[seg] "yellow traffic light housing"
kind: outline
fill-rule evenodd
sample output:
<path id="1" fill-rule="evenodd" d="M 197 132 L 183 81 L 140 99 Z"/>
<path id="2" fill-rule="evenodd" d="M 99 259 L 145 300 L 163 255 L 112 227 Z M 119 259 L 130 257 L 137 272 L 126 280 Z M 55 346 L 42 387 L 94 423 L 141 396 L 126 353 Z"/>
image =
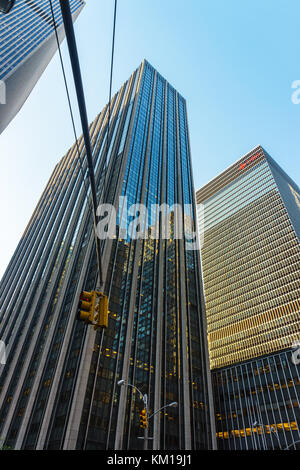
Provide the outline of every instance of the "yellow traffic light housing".
<path id="1" fill-rule="evenodd" d="M 96 298 L 96 292 L 94 291 L 89 292 L 85 291 L 82 291 L 80 295 L 80 300 L 78 306 L 78 319 L 82 321 L 84 321 L 89 324 L 93 324 L 95 308 Z"/>
<path id="2" fill-rule="evenodd" d="M 144 410 L 141 410 L 140 415 L 140 427 L 143 429 L 147 428 L 148 426 L 147 412 L 146 409 L 142 409 Z"/>
<path id="3" fill-rule="evenodd" d="M 93 324 L 95 330 L 99 328 L 108 328 L 108 297 L 100 292 L 93 291 L 89 292 L 83 290 L 80 295 L 80 300 L 78 306 L 78 310 L 77 317 L 80 321 L 84 321 L 88 324 Z M 97 298 L 99 298 L 98 304 L 96 305 Z"/>
<path id="4" fill-rule="evenodd" d="M 96 292 L 96 294 L 99 298 L 99 302 L 95 310 L 96 310 L 94 318 L 94 329 L 98 329 L 99 327 L 103 328 L 107 328 L 108 326 L 108 297 L 102 293 L 100 292 Z"/>

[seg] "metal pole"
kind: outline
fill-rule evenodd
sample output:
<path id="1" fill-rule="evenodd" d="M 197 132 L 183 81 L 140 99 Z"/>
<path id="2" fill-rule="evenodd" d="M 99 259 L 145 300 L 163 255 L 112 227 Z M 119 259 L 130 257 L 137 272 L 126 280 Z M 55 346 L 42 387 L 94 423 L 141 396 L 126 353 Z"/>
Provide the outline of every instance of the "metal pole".
<path id="1" fill-rule="evenodd" d="M 298 443 L 300 443 L 300 440 L 299 440 L 297 441 L 296 441 L 290 444 L 290 445 L 283 449 L 283 450 L 287 450 L 292 446 Z"/>
<path id="2" fill-rule="evenodd" d="M 79 61 L 75 37 L 72 16 L 69 3 L 69 0 L 60 0 L 60 4 L 65 31 L 73 74 L 79 109 L 82 127 L 87 159 L 91 189 L 93 207 L 94 225 L 94 229 L 97 259 L 99 274 L 100 287 L 102 287 L 103 282 L 102 273 L 101 252 L 100 241 L 96 234 L 97 220 L 97 204 L 96 187 L 92 154 L 88 121 L 83 86 Z"/>
<path id="3" fill-rule="evenodd" d="M 144 445 L 143 449 L 145 450 L 148 450 L 148 427 L 144 429 Z"/>
<path id="4" fill-rule="evenodd" d="M 274 433 L 272 434 L 275 434 L 276 437 L 279 445 L 280 450 L 282 450 L 281 443 L 279 436 L 277 432 L 273 427 L 274 426 L 270 427 L 272 431 L 270 431 Z"/>
<path id="5" fill-rule="evenodd" d="M 149 438 L 149 420 L 155 415 L 162 410 L 170 406 L 178 406 L 178 404 L 177 402 L 173 402 L 167 405 L 165 405 L 157 410 L 150 416 L 149 417 L 148 402 L 146 393 L 143 397 L 144 402 L 147 413 L 148 428 L 144 429 L 144 450 L 148 450 L 148 440 L 154 438 Z"/>
<path id="6" fill-rule="evenodd" d="M 144 445 L 143 449 L 146 450 L 148 450 L 148 434 L 149 420 L 148 403 L 148 398 L 147 394 L 144 394 L 143 398 L 144 404 L 146 410 L 147 416 L 147 426 L 144 430 Z"/>

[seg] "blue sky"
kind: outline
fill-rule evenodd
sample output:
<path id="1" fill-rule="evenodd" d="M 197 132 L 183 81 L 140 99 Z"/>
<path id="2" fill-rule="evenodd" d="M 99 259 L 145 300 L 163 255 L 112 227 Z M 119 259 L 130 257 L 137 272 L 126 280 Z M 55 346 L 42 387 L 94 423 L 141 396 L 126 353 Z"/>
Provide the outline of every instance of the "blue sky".
<path id="1" fill-rule="evenodd" d="M 187 102 L 195 188 L 200 187 L 258 144 L 262 145 L 299 186 L 300 180 L 300 158 L 299 152 L 300 106 L 292 103 L 292 82 L 300 79 L 299 0 L 118 0 L 113 91 L 117 91 L 122 84 L 145 58 L 186 98 Z M 2 217 L 2 229 L 0 233 L 0 276 L 3 274 L 55 165 L 66 152 L 74 141 L 59 61 L 57 53 L 21 111 L 0 137 L 0 159 L 1 177 L 0 194 Z M 89 120 L 93 120 L 108 100 L 113 10 L 114 0 L 88 0 L 75 26 L 84 82 Z M 65 42 L 62 48 L 75 110 L 76 103 Z M 76 112 L 77 134 L 82 131 Z"/>

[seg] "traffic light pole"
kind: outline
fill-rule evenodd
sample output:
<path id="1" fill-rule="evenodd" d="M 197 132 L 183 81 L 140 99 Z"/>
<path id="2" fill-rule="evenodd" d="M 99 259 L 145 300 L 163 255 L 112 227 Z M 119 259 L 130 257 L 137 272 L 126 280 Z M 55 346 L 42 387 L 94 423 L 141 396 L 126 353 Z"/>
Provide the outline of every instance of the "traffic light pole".
<path id="1" fill-rule="evenodd" d="M 153 437 L 151 437 L 149 438 L 148 432 L 149 426 L 149 422 L 151 418 L 162 410 L 168 407 L 171 407 L 178 406 L 178 403 L 176 402 L 171 402 L 170 404 L 166 405 L 165 405 L 157 410 L 149 416 L 148 407 L 147 395 L 144 395 L 143 399 L 144 401 L 145 407 L 147 414 L 147 420 L 148 424 L 147 428 L 144 429 L 144 438 L 143 436 L 144 442 L 144 450 L 148 450 L 148 441 L 153 439 Z"/>
<path id="2" fill-rule="evenodd" d="M 144 445 L 143 449 L 146 450 L 148 450 L 148 428 L 147 426 L 144 430 Z"/>
<path id="3" fill-rule="evenodd" d="M 144 429 L 144 444 L 143 448 L 144 450 L 148 450 L 148 438 L 149 420 L 148 403 L 148 398 L 147 394 L 144 394 L 143 397 L 144 405 L 146 410 L 147 416 L 147 425 Z"/>
<path id="4" fill-rule="evenodd" d="M 149 429 L 149 421 L 151 418 L 162 410 L 168 407 L 177 407 L 179 403 L 175 402 L 172 402 L 166 405 L 165 405 L 154 412 L 149 416 L 148 401 L 148 395 L 146 394 L 142 394 L 142 393 L 138 388 L 133 385 L 128 383 L 123 379 L 122 379 L 117 382 L 118 387 L 119 386 L 125 385 L 133 388 L 137 390 L 141 397 L 143 401 L 144 405 L 144 410 L 141 411 L 141 413 L 145 410 L 146 410 L 147 420 L 147 425 L 144 429 L 144 436 L 142 437 L 138 437 L 137 439 L 144 439 L 143 450 L 148 450 L 148 441 L 153 439 L 153 437 L 149 437 L 148 431 Z M 143 425 L 143 419 L 142 421 L 141 419 L 142 423 Z"/>
<path id="5" fill-rule="evenodd" d="M 98 266 L 100 287 L 102 287 L 103 281 L 102 273 L 101 252 L 100 241 L 96 233 L 97 221 L 97 204 L 96 187 L 92 154 L 88 121 L 83 86 L 79 61 L 75 37 L 72 16 L 69 3 L 69 0 L 60 0 L 60 4 L 65 31 L 73 74 L 79 109 L 85 146 L 88 166 L 91 189 L 94 221 L 94 232 L 95 236 L 97 260 Z"/>

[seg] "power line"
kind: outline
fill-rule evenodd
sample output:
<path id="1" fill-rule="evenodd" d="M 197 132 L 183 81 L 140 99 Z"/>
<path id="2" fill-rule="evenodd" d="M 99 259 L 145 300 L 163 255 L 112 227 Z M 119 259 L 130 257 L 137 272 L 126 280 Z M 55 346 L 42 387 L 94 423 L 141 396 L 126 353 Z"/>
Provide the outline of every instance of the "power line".
<path id="1" fill-rule="evenodd" d="M 94 232 L 99 275 L 100 287 L 103 284 L 102 273 L 101 250 L 100 241 L 96 234 L 97 220 L 97 195 L 94 171 L 93 159 L 87 115 L 82 81 L 75 37 L 72 18 L 69 1 L 64 1 L 60 0 L 60 4 L 63 21 L 68 44 L 72 68 L 81 120 L 90 180 L 92 201 L 93 205 L 94 225 Z M 111 103 L 114 57 L 115 41 L 117 0 L 115 0 L 114 9 L 111 60 L 110 72 L 109 95 L 108 109 L 107 130 L 106 145 L 105 168 L 103 187 L 103 197 L 105 197 L 106 182 L 108 171 L 109 129 L 110 131 Z M 90 204 L 84 176 L 74 118 L 66 75 L 60 47 L 52 0 L 49 0 L 56 39 L 61 64 L 68 103 L 76 145 L 79 161 L 87 196 L 88 202 Z"/>
<path id="2" fill-rule="evenodd" d="M 79 162 L 80 170 L 82 174 L 83 183 L 85 188 L 87 198 L 87 202 L 91 210 L 91 205 L 88 196 L 88 188 L 87 188 L 83 169 L 79 146 L 75 123 L 72 107 L 69 90 L 66 76 L 64 64 L 60 46 L 57 28 L 53 7 L 52 0 L 49 0 L 51 11 L 53 26 L 55 33 L 56 39 L 60 60 L 61 66 L 64 82 L 68 103 L 71 119 L 75 141 L 75 143 L 77 150 Z"/>
<path id="3" fill-rule="evenodd" d="M 116 22 L 117 4 L 117 0 L 115 0 L 114 5 L 113 27 L 112 40 L 111 60 L 110 73 L 109 93 L 108 106 L 108 117 L 107 132 L 106 147 L 105 174 L 104 183 L 103 194 L 103 198 L 105 195 L 106 182 L 106 178 L 108 171 L 108 160 L 109 138 L 110 123 L 111 113 L 111 98 L 112 92 L 113 70 L 114 60 L 115 38 Z"/>
<path id="4" fill-rule="evenodd" d="M 98 267 L 100 289 L 103 283 L 102 270 L 101 251 L 100 240 L 97 235 L 97 222 L 98 218 L 97 213 L 97 195 L 94 171 L 93 157 L 93 153 L 90 138 L 90 134 L 83 85 L 77 48 L 72 15 L 70 5 L 68 0 L 59 0 L 64 26 L 69 52 L 75 87 L 81 122 L 86 152 L 88 170 L 91 192 L 91 197 L 93 209 L 94 235 L 96 250 L 96 256 Z"/>
<path id="5" fill-rule="evenodd" d="M 115 0 L 114 9 L 113 29 L 112 40 L 111 64 L 110 71 L 109 97 L 108 106 L 108 113 L 107 132 L 106 151 L 106 155 L 105 166 L 106 166 L 103 185 L 103 189 L 102 193 L 104 198 L 105 196 L 106 178 L 108 171 L 108 142 L 110 123 L 111 100 L 112 90 L 113 73 L 114 55 L 115 38 L 116 20 L 117 4 L 117 0 Z M 83 442 L 83 450 L 86 446 L 88 436 L 88 432 L 91 418 L 91 414 L 94 396 L 96 391 L 96 383 L 97 373 L 95 375 L 92 386 L 92 393 L 88 411 L 88 415 L 87 420 Z M 99 368 L 101 356 L 101 352 L 104 336 L 104 331 L 103 329 L 99 346 L 99 353 L 97 359 L 96 370 L 100 369 Z"/>

